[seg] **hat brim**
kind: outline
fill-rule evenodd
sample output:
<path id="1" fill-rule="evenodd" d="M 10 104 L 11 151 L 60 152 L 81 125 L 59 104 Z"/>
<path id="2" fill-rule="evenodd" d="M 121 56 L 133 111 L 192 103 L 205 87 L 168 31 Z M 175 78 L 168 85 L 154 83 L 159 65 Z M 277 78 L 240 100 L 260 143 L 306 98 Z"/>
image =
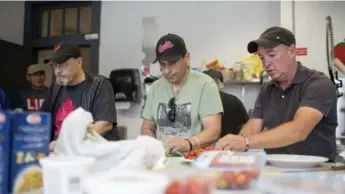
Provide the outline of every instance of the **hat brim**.
<path id="1" fill-rule="evenodd" d="M 65 55 L 60 55 L 57 54 L 53 55 L 49 57 L 43 61 L 45 64 L 53 62 L 54 63 L 58 64 L 62 64 L 72 57 Z"/>
<path id="2" fill-rule="evenodd" d="M 154 64 L 159 61 L 166 61 L 170 63 L 175 63 L 180 60 L 183 56 L 184 55 L 175 55 L 165 56 L 164 55 L 160 56 L 159 57 L 157 56 L 153 62 L 153 64 Z"/>
<path id="3" fill-rule="evenodd" d="M 257 52 L 259 47 L 262 47 L 266 49 L 271 49 L 277 46 L 282 43 L 274 41 L 262 38 L 252 41 L 250 41 L 247 46 L 247 49 L 249 53 L 253 53 Z"/>

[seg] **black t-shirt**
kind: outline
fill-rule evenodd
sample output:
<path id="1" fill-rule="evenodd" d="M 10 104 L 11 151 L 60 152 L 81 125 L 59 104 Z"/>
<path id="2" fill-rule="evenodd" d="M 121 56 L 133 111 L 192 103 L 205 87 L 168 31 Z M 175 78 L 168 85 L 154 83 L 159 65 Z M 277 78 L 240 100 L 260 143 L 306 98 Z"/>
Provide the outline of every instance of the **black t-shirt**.
<path id="1" fill-rule="evenodd" d="M 224 112 L 222 118 L 222 128 L 221 137 L 222 137 L 228 134 L 233 134 L 237 135 L 240 131 L 242 126 L 243 125 L 247 122 L 249 118 L 248 113 L 246 109 L 240 99 L 233 95 L 220 91 L 221 101 L 222 99 L 223 108 Z"/>
<path id="2" fill-rule="evenodd" d="M 57 136 L 60 132 L 61 126 L 62 121 L 68 116 L 68 114 L 77 108 L 82 106 L 83 96 L 85 95 L 86 85 L 86 81 L 74 86 L 70 86 L 62 87 L 60 92 L 55 102 L 55 114 L 55 118 L 53 118 L 54 126 L 54 131 Z M 117 118 L 115 104 L 115 99 L 113 89 L 111 83 L 107 80 L 105 80 L 96 92 L 93 107 L 90 111 L 95 121 L 107 121 L 113 123 L 116 128 Z"/>
<path id="3" fill-rule="evenodd" d="M 33 89 L 31 86 L 20 91 L 18 100 L 16 103 L 15 108 L 21 108 L 26 111 L 37 111 L 41 110 L 42 105 L 44 101 L 48 96 L 49 94 L 49 90 L 48 88 L 44 89 Z"/>

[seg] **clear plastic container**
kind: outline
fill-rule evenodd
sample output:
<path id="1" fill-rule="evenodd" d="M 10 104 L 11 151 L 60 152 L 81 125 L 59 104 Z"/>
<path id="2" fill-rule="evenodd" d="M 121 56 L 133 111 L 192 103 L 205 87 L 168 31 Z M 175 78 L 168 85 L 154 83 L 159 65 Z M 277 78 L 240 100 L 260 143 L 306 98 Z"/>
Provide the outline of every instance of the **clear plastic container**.
<path id="1" fill-rule="evenodd" d="M 181 167 L 177 168 L 170 168 L 161 170 L 158 172 L 166 174 L 170 179 L 169 183 L 167 185 L 164 193 L 167 194 L 212 194 L 215 189 L 215 186 L 219 176 L 218 173 L 207 171 L 203 171 L 199 169 L 191 168 L 184 168 Z"/>
<path id="2" fill-rule="evenodd" d="M 209 171 L 215 172 L 219 175 L 215 185 L 217 189 L 230 190 L 240 190 L 252 188 L 256 183 L 260 175 L 261 169 L 265 164 L 265 152 L 257 150 L 253 150 L 248 152 L 240 152 L 218 151 L 210 151 L 202 153 L 193 163 L 193 167 L 204 170 Z"/>
<path id="3" fill-rule="evenodd" d="M 270 193 L 271 194 L 291 193 L 296 194 L 345 194 L 345 174 L 343 173 L 334 174 L 334 172 L 327 173 L 313 172 L 304 173 L 284 174 L 280 176 L 275 176 L 265 177 L 259 180 L 258 187 L 262 190 Z"/>

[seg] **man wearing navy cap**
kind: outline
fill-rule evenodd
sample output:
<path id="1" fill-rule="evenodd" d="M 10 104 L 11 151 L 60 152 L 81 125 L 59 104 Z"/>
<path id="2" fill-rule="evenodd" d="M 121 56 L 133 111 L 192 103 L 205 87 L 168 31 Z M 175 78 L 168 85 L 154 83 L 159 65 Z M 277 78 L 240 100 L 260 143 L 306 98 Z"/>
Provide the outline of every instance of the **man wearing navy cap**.
<path id="1" fill-rule="evenodd" d="M 153 83 L 150 88 L 142 114 L 143 121 L 142 128 L 142 134 L 152 136 L 165 142 L 169 143 L 172 147 L 172 152 L 176 151 L 180 151 L 184 152 L 207 146 L 218 140 L 221 130 L 221 115 L 223 111 L 222 104 L 216 83 L 211 77 L 199 72 L 190 71 L 190 55 L 182 38 L 175 34 L 167 34 L 159 39 L 156 46 L 156 58 L 154 62 L 158 62 L 163 77 Z"/>
<path id="2" fill-rule="evenodd" d="M 91 113 L 95 121 L 94 125 L 97 132 L 110 140 L 116 140 L 116 127 L 117 121 L 113 88 L 109 80 L 102 76 L 92 76 L 84 72 L 82 67 L 83 61 L 79 47 L 71 42 L 65 41 L 54 47 L 53 55 L 44 61 L 53 66 L 56 79 L 56 81 L 52 86 L 51 96 L 44 102 L 44 110 L 51 112 L 53 117 L 53 141 L 57 138 L 60 133 L 62 121 L 67 117 L 69 113 L 79 107 L 83 108 Z"/>
<path id="3" fill-rule="evenodd" d="M 241 131 L 242 136 L 228 135 L 218 141 L 216 148 L 220 149 L 242 151 L 251 148 L 264 148 L 268 154 L 286 154 L 307 155 L 322 156 L 333 160 L 337 154 L 336 149 L 335 132 L 337 125 L 337 102 L 336 89 L 333 83 L 324 73 L 307 68 L 300 63 L 296 61 L 296 42 L 294 34 L 290 31 L 281 27 L 271 27 L 264 31 L 258 39 L 250 42 L 247 47 L 250 53 L 258 53 L 263 63 L 265 71 L 273 79 L 263 85 L 257 98 L 254 109 L 250 119 Z"/>

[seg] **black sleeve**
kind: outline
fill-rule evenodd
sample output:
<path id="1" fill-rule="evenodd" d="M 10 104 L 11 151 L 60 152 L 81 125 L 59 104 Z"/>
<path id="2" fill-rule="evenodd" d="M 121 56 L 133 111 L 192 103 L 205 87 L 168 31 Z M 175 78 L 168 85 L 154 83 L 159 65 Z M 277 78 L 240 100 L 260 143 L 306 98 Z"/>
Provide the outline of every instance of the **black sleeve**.
<path id="1" fill-rule="evenodd" d="M 117 123 L 117 117 L 115 103 L 115 98 L 112 85 L 109 80 L 106 79 L 100 86 L 96 92 L 93 106 L 92 107 L 92 114 L 94 118 L 95 121 L 107 121 L 112 123 L 116 125 Z"/>
<path id="2" fill-rule="evenodd" d="M 254 105 L 254 109 L 250 116 L 250 118 L 254 118 L 261 119 L 263 118 L 262 103 L 264 96 L 264 95 L 266 92 L 265 86 L 262 86 L 259 93 L 257 97 Z"/>

